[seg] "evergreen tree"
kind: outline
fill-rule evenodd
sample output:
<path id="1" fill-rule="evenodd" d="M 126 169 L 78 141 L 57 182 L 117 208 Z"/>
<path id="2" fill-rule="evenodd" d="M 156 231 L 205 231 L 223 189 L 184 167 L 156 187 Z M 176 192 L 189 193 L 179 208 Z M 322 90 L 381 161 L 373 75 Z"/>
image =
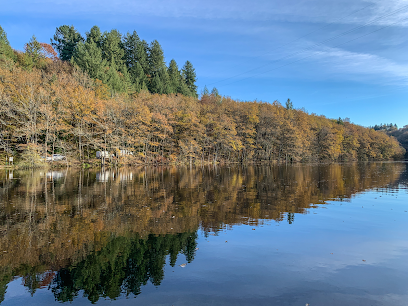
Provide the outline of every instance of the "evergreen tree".
<path id="1" fill-rule="evenodd" d="M 164 66 L 163 68 L 158 71 L 159 77 L 161 81 L 162 85 L 162 89 L 160 93 L 163 94 L 167 94 L 174 93 L 171 83 L 169 75 L 167 69 L 168 68 Z"/>
<path id="2" fill-rule="evenodd" d="M 185 96 L 193 96 L 193 94 L 190 90 L 186 83 L 183 80 L 180 84 L 180 86 L 178 90 L 178 92 Z"/>
<path id="3" fill-rule="evenodd" d="M 149 69 L 148 73 L 152 76 L 154 76 L 156 72 L 157 72 L 165 67 L 165 63 L 164 58 L 163 51 L 160 45 L 157 40 L 154 40 L 151 44 L 149 48 L 149 58 L 148 56 L 149 64 Z"/>
<path id="4" fill-rule="evenodd" d="M 91 41 L 91 40 L 96 43 L 96 44 L 99 48 L 101 47 L 102 39 L 102 34 L 99 27 L 95 25 L 95 26 L 92 27 L 90 31 L 86 33 L 86 42 L 90 43 Z"/>
<path id="5" fill-rule="evenodd" d="M 285 104 L 286 109 L 291 110 L 293 110 L 293 104 L 291 100 L 289 98 L 286 102 L 286 106 Z"/>
<path id="6" fill-rule="evenodd" d="M 203 91 L 201 92 L 201 96 L 208 96 L 210 94 L 208 89 L 206 85 L 205 84 Z"/>
<path id="7" fill-rule="evenodd" d="M 77 46 L 75 50 L 72 62 L 82 69 L 88 73 L 91 78 L 97 78 L 106 83 L 105 70 L 108 65 L 106 60 L 102 56 L 102 49 L 98 48 L 95 42 L 91 38 L 90 42 L 80 42 Z"/>
<path id="8" fill-rule="evenodd" d="M 182 70 L 182 75 L 183 79 L 189 90 L 192 96 L 197 97 L 197 87 L 195 83 L 196 81 L 196 73 L 191 62 L 187 61 L 186 62 Z"/>
<path id="9" fill-rule="evenodd" d="M 149 74 L 151 77 L 151 81 L 149 85 L 149 90 L 153 93 L 158 93 L 162 94 L 170 91 L 170 82 L 169 77 L 167 72 L 167 68 L 164 61 L 163 51 L 160 45 L 156 39 L 151 44 L 149 48 Z"/>
<path id="10" fill-rule="evenodd" d="M 135 92 L 135 87 L 132 81 L 132 79 L 131 75 L 128 70 L 126 66 L 124 64 L 124 67 L 122 67 L 121 72 L 122 76 L 121 76 L 125 93 L 131 94 L 131 93 Z"/>
<path id="11" fill-rule="evenodd" d="M 150 82 L 149 91 L 153 93 L 162 93 L 163 91 L 163 85 L 159 76 L 157 72 L 153 77 Z"/>
<path id="12" fill-rule="evenodd" d="M 131 80 L 134 85 L 135 90 L 138 92 L 142 90 L 148 90 L 147 84 L 148 82 L 147 76 L 145 74 L 142 67 L 138 61 L 136 65 L 130 68 L 130 72 Z"/>
<path id="13" fill-rule="evenodd" d="M 14 53 L 11 47 L 7 38 L 7 34 L 6 33 L 0 25 L 0 59 L 4 59 L 5 60 L 6 58 L 11 59 L 15 59 Z"/>
<path id="14" fill-rule="evenodd" d="M 55 47 L 59 54 L 60 59 L 64 61 L 68 61 L 72 58 L 76 45 L 80 42 L 85 41 L 78 31 L 72 26 L 63 25 L 56 29 L 56 32 L 52 40 L 51 38 L 51 44 Z"/>
<path id="15" fill-rule="evenodd" d="M 144 40 L 142 40 L 137 46 L 137 61 L 141 66 L 145 74 L 150 76 L 149 61 L 148 54 L 149 48 L 147 42 Z"/>
<path id="16" fill-rule="evenodd" d="M 3 43 L 7 45 L 10 45 L 8 40 L 7 35 L 3 28 L 0 25 L 0 43 Z"/>
<path id="17" fill-rule="evenodd" d="M 133 31 L 132 35 L 128 32 L 125 37 L 124 35 L 123 41 L 123 45 L 125 52 L 125 59 L 128 69 L 130 69 L 135 66 L 138 60 L 137 51 L 138 46 L 141 42 L 139 37 L 136 31 Z"/>
<path id="18" fill-rule="evenodd" d="M 38 63 L 41 58 L 43 58 L 42 50 L 42 46 L 40 44 L 37 40 L 35 36 L 33 35 L 29 42 L 30 43 L 27 43 L 25 47 L 26 51 L 27 54 L 32 58 L 34 63 Z"/>
<path id="19" fill-rule="evenodd" d="M 212 95 L 216 97 L 220 96 L 217 88 L 215 87 L 214 87 L 211 92 L 211 96 Z"/>
<path id="20" fill-rule="evenodd" d="M 180 91 L 181 79 L 181 75 L 176 62 L 174 59 L 172 59 L 169 64 L 168 72 L 170 84 L 170 92 L 173 93 L 179 93 Z"/>
<path id="21" fill-rule="evenodd" d="M 111 89 L 111 91 L 112 95 L 119 92 L 125 92 L 126 88 L 124 83 L 121 79 L 117 70 L 114 64 L 112 64 L 109 68 L 106 74 L 106 83 Z"/>
<path id="22" fill-rule="evenodd" d="M 114 66 L 122 68 L 124 65 L 124 57 L 125 53 L 122 45 L 121 36 L 120 32 L 114 29 L 109 32 L 105 32 L 103 35 L 101 44 L 102 54 L 103 58 L 108 61 L 111 67 L 113 63 Z"/>

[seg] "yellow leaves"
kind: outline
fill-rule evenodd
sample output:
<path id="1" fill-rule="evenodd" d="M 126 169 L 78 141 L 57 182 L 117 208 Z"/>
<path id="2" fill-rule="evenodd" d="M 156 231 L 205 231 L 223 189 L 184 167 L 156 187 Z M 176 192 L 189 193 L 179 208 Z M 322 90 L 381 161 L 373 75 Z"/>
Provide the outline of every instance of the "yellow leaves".
<path id="1" fill-rule="evenodd" d="M 95 94 L 90 90 L 85 89 L 81 86 L 76 86 L 78 87 L 67 89 L 67 97 L 70 108 L 73 116 L 79 119 L 81 119 L 89 115 L 95 110 L 96 104 Z"/>
<path id="2" fill-rule="evenodd" d="M 95 79 L 94 82 L 94 89 L 96 98 L 105 100 L 109 99 L 109 89 L 107 85 L 102 83 L 103 82 L 98 79 Z"/>

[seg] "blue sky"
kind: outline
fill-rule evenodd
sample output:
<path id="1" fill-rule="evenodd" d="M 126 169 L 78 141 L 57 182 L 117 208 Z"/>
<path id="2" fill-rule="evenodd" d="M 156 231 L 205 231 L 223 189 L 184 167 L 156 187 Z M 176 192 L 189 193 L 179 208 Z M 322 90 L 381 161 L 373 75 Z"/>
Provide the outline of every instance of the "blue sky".
<path id="1" fill-rule="evenodd" d="M 73 25 L 83 34 L 96 24 L 104 31 L 115 28 L 123 33 L 136 30 L 141 38 L 150 41 L 157 39 L 162 45 L 167 63 L 174 57 L 180 67 L 189 59 L 196 69 L 200 91 L 206 85 L 210 89 L 215 86 L 221 94 L 245 101 L 256 100 L 270 102 L 277 100 L 283 103 L 290 97 L 296 108 L 304 108 L 310 113 L 322 114 L 330 118 L 349 117 L 352 122 L 366 126 L 383 123 L 396 123 L 400 128 L 408 123 L 408 35 L 408 0 L 274 0 L 270 1 L 262 0 L 209 0 L 205 1 L 189 0 L 110 1 L 104 0 L 14 0 L 1 3 L 0 24 L 7 33 L 12 47 L 20 50 L 34 33 L 41 42 L 49 42 L 57 27 L 64 24 Z"/>

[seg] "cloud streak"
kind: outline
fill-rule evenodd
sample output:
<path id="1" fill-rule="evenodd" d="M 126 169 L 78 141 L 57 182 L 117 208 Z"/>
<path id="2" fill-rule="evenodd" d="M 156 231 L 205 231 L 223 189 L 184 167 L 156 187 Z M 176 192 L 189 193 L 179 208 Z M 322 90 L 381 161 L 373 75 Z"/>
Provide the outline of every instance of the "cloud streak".
<path id="1" fill-rule="evenodd" d="M 408 64 L 402 64 L 374 54 L 353 52 L 337 48 L 327 47 L 321 50 L 310 51 L 309 55 L 311 59 L 318 62 L 321 66 L 325 67 L 326 72 L 348 78 L 368 81 L 372 83 L 392 85 L 408 85 Z"/>
<path id="2" fill-rule="evenodd" d="M 124 14 L 128 16 L 153 16 L 167 18 L 189 18 L 201 20 L 206 19 L 223 19 L 265 21 L 305 22 L 318 23 L 329 23 L 333 21 L 349 24 L 359 24 L 378 17 L 408 4 L 408 0 L 362 0 L 358 1 L 348 0 L 334 1 L 310 0 L 306 1 L 292 0 L 277 0 L 273 1 L 257 0 L 252 1 L 244 0 L 209 0 L 205 1 L 193 0 L 161 0 L 139 1 L 120 0 L 116 1 L 100 0 L 74 0 L 70 1 L 62 0 L 51 1 L 47 0 L 28 1 L 24 0 L 19 0 L 2 4 L 3 12 L 27 12 L 39 14 L 68 15 L 66 14 L 80 13 L 89 15 L 102 14 Z M 378 21 L 376 25 L 382 25 L 394 22 L 399 18 L 408 17 L 408 8 L 397 15 L 385 20 Z M 353 11 L 363 9 L 358 14 L 350 15 Z M 403 22 L 400 26 L 408 26 L 408 22 Z M 341 16 L 348 16 L 346 19 Z"/>

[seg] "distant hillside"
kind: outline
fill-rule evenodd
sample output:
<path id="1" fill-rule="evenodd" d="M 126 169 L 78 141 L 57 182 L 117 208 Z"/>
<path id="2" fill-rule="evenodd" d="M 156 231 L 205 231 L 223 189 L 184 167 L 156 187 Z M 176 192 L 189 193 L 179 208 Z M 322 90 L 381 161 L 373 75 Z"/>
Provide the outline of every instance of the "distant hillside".
<path id="1" fill-rule="evenodd" d="M 387 134 L 396 138 L 401 144 L 405 149 L 407 152 L 405 155 L 405 158 L 408 159 L 408 124 L 402 128 L 388 132 Z"/>

